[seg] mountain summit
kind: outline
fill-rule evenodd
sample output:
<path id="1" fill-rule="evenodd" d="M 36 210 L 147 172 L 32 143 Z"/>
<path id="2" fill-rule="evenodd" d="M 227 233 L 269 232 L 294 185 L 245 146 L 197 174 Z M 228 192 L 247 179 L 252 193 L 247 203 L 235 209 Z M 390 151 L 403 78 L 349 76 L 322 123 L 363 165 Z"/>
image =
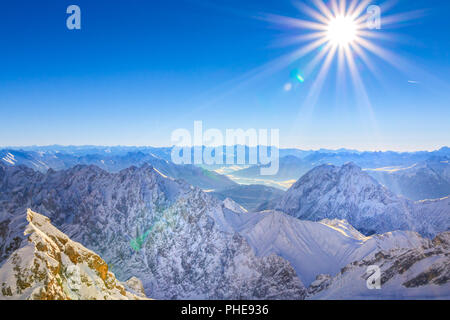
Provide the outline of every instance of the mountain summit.
<path id="1" fill-rule="evenodd" d="M 396 230 L 409 230 L 416 231 L 425 236 L 431 237 L 440 232 L 448 230 L 450 223 L 449 209 L 446 202 L 441 202 L 442 206 L 446 206 L 443 211 L 429 205 L 430 210 L 424 210 L 424 206 L 398 196 L 384 187 L 354 163 L 348 163 L 340 167 L 329 165 L 324 165 L 314 168 L 297 181 L 286 193 L 276 206 L 277 209 L 304 220 L 319 221 L 323 219 L 335 219 L 346 220 L 353 226 L 366 235 L 370 235 L 375 233 L 380 234 Z"/>

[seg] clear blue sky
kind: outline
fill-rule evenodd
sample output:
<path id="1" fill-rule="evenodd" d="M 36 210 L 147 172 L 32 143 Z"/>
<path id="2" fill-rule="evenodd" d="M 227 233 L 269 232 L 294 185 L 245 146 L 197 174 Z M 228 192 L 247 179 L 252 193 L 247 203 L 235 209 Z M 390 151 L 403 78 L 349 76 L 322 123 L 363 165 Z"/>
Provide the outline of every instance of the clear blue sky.
<path id="1" fill-rule="evenodd" d="M 303 70 L 319 51 L 314 52 L 275 72 L 249 78 L 248 73 L 294 50 L 296 46 L 279 46 L 280 39 L 304 33 L 301 29 L 292 30 L 257 18 L 261 13 L 271 13 L 298 18 L 306 18 L 290 1 L 256 0 L 126 0 L 105 1 L 95 0 L 15 0 L 1 2 L 0 10 L 0 145 L 96 144 L 101 145 L 171 145 L 170 133 L 177 128 L 192 129 L 194 120 L 203 120 L 205 128 L 280 128 L 281 146 L 309 149 L 346 147 L 364 150 L 405 150 L 434 149 L 450 144 L 450 18 L 450 2 L 438 0 L 398 0 L 396 5 L 385 14 L 394 14 L 419 9 L 428 9 L 420 18 L 386 27 L 378 32 L 395 36 L 395 41 L 375 40 L 378 45 L 395 53 L 414 67 L 401 71 L 372 54 L 371 58 L 378 70 L 377 76 L 373 75 L 362 62 L 356 61 L 372 105 L 373 115 L 369 115 L 361 104 L 360 92 L 354 89 L 348 76 L 342 86 L 336 86 L 336 68 L 333 64 L 320 96 L 310 112 L 304 112 L 304 102 L 318 72 L 313 72 L 289 91 L 284 90 L 285 83 L 292 82 L 292 70 Z M 82 13 L 82 30 L 71 31 L 66 28 L 66 7 L 72 4 L 80 5 Z"/>

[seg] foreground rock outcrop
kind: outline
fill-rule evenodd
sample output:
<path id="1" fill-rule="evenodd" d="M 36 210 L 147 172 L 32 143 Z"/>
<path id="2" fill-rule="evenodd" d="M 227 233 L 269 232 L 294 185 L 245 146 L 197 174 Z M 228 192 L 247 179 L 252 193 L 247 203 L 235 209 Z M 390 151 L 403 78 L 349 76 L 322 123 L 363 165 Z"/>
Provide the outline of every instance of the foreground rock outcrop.
<path id="1" fill-rule="evenodd" d="M 27 215 L 28 225 L 24 233 L 29 235 L 27 245 L 14 252 L 0 269 L 0 299 L 63 300 L 114 300 L 145 299 L 145 295 L 141 294 L 137 295 L 126 290 L 124 284 L 120 283 L 108 269 L 106 262 L 93 252 L 87 249 L 80 244 L 72 240 L 53 226 L 48 218 L 28 209 Z M 139 279 L 132 279 L 131 283 L 136 287 L 139 287 Z"/>

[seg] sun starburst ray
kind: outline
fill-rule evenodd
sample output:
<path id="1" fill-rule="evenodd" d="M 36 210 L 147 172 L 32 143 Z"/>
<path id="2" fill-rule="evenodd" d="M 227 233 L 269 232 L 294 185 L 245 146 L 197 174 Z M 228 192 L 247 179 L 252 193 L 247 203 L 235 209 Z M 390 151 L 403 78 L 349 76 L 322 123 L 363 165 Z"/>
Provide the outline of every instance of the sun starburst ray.
<path id="1" fill-rule="evenodd" d="M 360 2 L 360 3 L 349 16 L 353 19 L 355 19 L 359 17 L 362 13 L 368 7 L 371 2 L 371 0 L 364 0 Z"/>
<path id="2" fill-rule="evenodd" d="M 331 11 L 333 12 L 335 16 L 338 14 L 339 14 L 339 8 L 336 0 L 330 0 Z"/>
<path id="3" fill-rule="evenodd" d="M 333 44 L 329 43 L 325 45 L 325 46 L 319 53 L 319 54 L 314 57 L 307 65 L 304 72 L 305 74 L 305 76 L 309 76 L 317 66 L 323 59 L 328 53 L 331 49 Z"/>
<path id="4" fill-rule="evenodd" d="M 357 0 L 352 0 L 352 1 L 349 5 L 347 10 L 347 14 L 352 15 L 354 10 L 355 10 L 357 4 Z"/>
<path id="5" fill-rule="evenodd" d="M 295 123 L 301 122 L 308 122 L 311 116 L 315 106 L 317 102 L 330 68 L 337 49 L 337 47 L 330 45 L 325 58 L 324 62 L 321 67 L 317 77 L 312 84 L 307 96 L 303 104 L 301 109 L 298 113 Z"/>
<path id="6" fill-rule="evenodd" d="M 314 32 L 300 35 L 296 36 L 292 36 L 281 39 L 277 39 L 274 43 L 275 46 L 289 46 L 294 45 L 312 40 L 321 39 L 325 37 L 327 33 L 326 31 L 322 31 L 318 32 Z"/>
<path id="7" fill-rule="evenodd" d="M 387 15 L 383 17 L 382 22 L 384 26 L 399 24 L 399 23 L 404 22 L 415 20 L 422 17 L 428 12 L 424 10 L 415 10 L 413 11 L 396 14 L 391 15 Z"/>
<path id="8" fill-rule="evenodd" d="M 358 29 L 363 29 L 364 27 L 365 22 L 366 24 L 368 17 L 369 19 L 369 15 L 368 13 L 364 13 L 359 16 L 360 17 L 353 18 L 353 16 L 349 15 L 353 20 L 355 24 L 360 28 Z"/>
<path id="9" fill-rule="evenodd" d="M 340 88 L 345 84 L 346 73 L 345 64 L 345 57 L 344 48 L 342 47 L 338 47 L 337 52 L 337 66 L 336 79 L 337 87 Z"/>
<path id="10" fill-rule="evenodd" d="M 341 15 L 345 15 L 346 11 L 346 1 L 344 0 L 340 0 L 339 3 L 338 8 L 339 6 L 339 14 Z"/>
<path id="11" fill-rule="evenodd" d="M 323 24 L 327 24 L 329 20 L 329 18 L 325 15 L 322 13 L 315 10 L 309 6 L 302 2 L 295 2 L 294 5 L 301 11 L 305 13 L 312 18 L 317 20 L 323 23 Z"/>
<path id="12" fill-rule="evenodd" d="M 373 108 L 368 95 L 363 81 L 361 77 L 358 69 L 355 63 L 355 60 L 351 48 L 345 48 L 345 54 L 346 58 L 349 68 L 353 84 L 358 93 L 358 95 L 361 101 L 359 105 L 363 107 L 362 112 L 369 117 L 367 117 L 371 126 L 371 132 L 374 132 L 376 137 L 380 137 L 378 126 Z"/>
<path id="13" fill-rule="evenodd" d="M 356 38 L 356 42 L 364 48 L 377 56 L 386 62 L 398 69 L 404 72 L 407 72 L 409 68 L 406 60 L 395 54 L 391 51 L 383 48 L 363 38 Z"/>
<path id="14" fill-rule="evenodd" d="M 304 20 L 278 15 L 270 14 L 266 14 L 259 17 L 263 20 L 264 20 L 282 25 L 284 25 L 288 27 L 295 28 L 314 30 L 326 30 L 327 26 L 321 23 Z"/>
<path id="15" fill-rule="evenodd" d="M 355 42 L 356 43 L 352 44 L 352 49 L 356 54 L 363 62 L 365 65 L 372 73 L 374 75 L 381 81 L 381 78 L 379 77 L 379 73 L 375 66 L 375 64 L 371 61 L 367 55 L 367 53 L 363 50 L 359 44 Z"/>
<path id="16" fill-rule="evenodd" d="M 319 9 L 321 13 L 327 17 L 328 19 L 332 19 L 334 16 L 332 12 L 329 9 L 323 2 L 322 0 L 313 0 L 313 1 L 318 9 Z"/>

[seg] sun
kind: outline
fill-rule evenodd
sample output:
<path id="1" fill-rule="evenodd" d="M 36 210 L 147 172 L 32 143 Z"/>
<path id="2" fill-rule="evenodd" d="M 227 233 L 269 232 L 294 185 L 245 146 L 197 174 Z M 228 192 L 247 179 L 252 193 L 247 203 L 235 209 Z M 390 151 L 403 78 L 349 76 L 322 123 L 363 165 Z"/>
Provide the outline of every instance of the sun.
<path id="1" fill-rule="evenodd" d="M 310 83 L 310 89 L 303 104 L 312 108 L 318 100 L 325 82 L 330 72 L 336 72 L 336 87 L 345 85 L 348 77 L 356 90 L 358 98 L 370 109 L 370 100 L 366 91 L 364 81 L 368 72 L 379 78 L 379 70 L 376 62 L 384 62 L 401 71 L 407 70 L 411 64 L 402 57 L 381 44 L 396 43 L 398 37 L 388 31 L 402 22 L 411 22 L 422 16 L 421 10 L 391 14 L 385 14 L 395 1 L 388 0 L 378 5 L 371 5 L 372 0 L 318 0 L 298 1 L 293 2 L 303 17 L 292 17 L 273 14 L 263 14 L 260 18 L 283 27 L 290 33 L 287 37 L 279 40 L 280 45 L 297 46 L 294 50 L 267 64 L 261 74 L 265 75 L 297 63 L 301 65 L 301 74 L 297 71 L 294 81 Z M 380 18 L 383 11 L 383 19 Z"/>
<path id="2" fill-rule="evenodd" d="M 354 43 L 357 35 L 357 28 L 358 28 L 357 24 L 353 18 L 349 16 L 337 16 L 330 20 L 327 29 L 327 38 L 333 45 L 340 46 L 345 46 Z"/>

